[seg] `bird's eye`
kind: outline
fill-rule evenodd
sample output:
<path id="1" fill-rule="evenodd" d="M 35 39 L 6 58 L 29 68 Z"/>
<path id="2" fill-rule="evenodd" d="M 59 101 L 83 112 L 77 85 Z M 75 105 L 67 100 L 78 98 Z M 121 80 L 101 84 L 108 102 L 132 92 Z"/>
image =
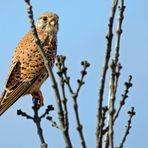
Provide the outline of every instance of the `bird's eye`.
<path id="1" fill-rule="evenodd" d="M 43 17 L 43 20 L 46 21 L 47 21 L 47 17 Z"/>
<path id="2" fill-rule="evenodd" d="M 56 23 L 55 20 L 53 20 L 49 23 L 53 26 L 55 26 Z"/>

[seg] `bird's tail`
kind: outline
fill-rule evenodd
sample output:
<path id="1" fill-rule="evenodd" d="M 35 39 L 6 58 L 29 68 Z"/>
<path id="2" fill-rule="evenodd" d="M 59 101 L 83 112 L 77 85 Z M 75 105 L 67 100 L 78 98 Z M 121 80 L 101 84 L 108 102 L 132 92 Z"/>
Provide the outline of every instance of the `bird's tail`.
<path id="1" fill-rule="evenodd" d="M 0 99 L 0 116 L 12 105 L 21 97 L 28 88 L 28 85 L 24 86 L 26 85 L 21 85 L 23 86 L 20 86 L 11 92 L 8 92 L 5 90 L 2 95 Z"/>
<path id="2" fill-rule="evenodd" d="M 34 83 L 38 78 L 38 77 L 40 74 L 31 81 L 25 82 L 17 81 L 12 87 L 8 89 L 7 87 L 7 89 L 5 88 L 4 92 L 3 92 L 1 97 L 0 100 L 0 116 L 12 105 L 23 95 L 27 92 L 27 91 Z M 12 75 L 15 68 L 13 68 L 13 71 L 11 73 Z M 10 79 L 10 76 L 9 77 Z"/>

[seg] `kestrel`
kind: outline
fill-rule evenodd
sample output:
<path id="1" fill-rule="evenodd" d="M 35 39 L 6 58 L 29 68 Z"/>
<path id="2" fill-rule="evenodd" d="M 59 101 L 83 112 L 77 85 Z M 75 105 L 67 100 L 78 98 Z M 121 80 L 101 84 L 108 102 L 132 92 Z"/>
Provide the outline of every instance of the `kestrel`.
<path id="1" fill-rule="evenodd" d="M 32 95 L 34 99 L 38 99 L 41 106 L 43 105 L 43 97 L 40 88 L 44 81 L 48 78 L 48 74 L 44 65 L 44 62 L 41 55 L 40 54 L 33 35 L 31 31 L 30 31 L 23 37 L 17 45 L 14 51 L 10 68 L 6 81 L 3 93 L 0 99 L 0 115 L 1 115 L 14 103 L 22 96 L 27 94 L 31 94 Z M 42 44 L 47 57 L 49 61 L 51 68 L 53 65 L 55 60 L 57 49 L 57 43 L 58 21 L 58 17 L 55 13 L 49 12 L 44 12 L 38 19 L 36 25 L 37 32 Z"/>

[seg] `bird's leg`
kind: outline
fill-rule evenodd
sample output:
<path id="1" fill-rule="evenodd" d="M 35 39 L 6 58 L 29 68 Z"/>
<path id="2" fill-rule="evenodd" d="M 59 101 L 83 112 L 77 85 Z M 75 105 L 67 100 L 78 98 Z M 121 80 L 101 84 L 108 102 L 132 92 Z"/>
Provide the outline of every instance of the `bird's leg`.
<path id="1" fill-rule="evenodd" d="M 44 104 L 44 100 L 41 90 L 39 90 L 35 92 L 34 91 L 31 95 L 34 97 L 32 98 L 39 100 L 40 107 L 41 106 L 45 105 Z"/>

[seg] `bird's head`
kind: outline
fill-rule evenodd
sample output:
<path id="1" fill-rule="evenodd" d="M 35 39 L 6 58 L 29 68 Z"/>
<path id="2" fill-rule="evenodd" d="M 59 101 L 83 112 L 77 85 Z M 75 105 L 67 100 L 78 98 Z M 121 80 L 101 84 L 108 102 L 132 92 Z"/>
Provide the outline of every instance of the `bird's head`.
<path id="1" fill-rule="evenodd" d="M 59 18 L 57 14 L 50 12 L 46 12 L 44 13 L 40 16 L 39 17 L 36 24 L 36 28 L 40 30 L 46 31 L 47 33 L 55 35 L 58 31 L 58 18 Z"/>

